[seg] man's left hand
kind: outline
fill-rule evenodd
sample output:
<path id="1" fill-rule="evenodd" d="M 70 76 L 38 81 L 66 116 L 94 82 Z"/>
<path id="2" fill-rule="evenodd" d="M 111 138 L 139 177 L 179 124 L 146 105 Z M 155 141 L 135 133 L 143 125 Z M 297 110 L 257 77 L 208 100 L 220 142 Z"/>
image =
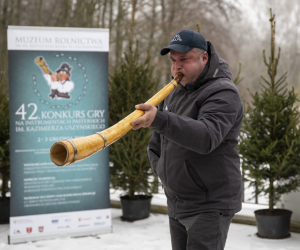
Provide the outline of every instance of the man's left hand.
<path id="1" fill-rule="evenodd" d="M 145 114 L 141 117 L 131 122 L 131 125 L 135 127 L 131 128 L 134 130 L 140 129 L 142 127 L 144 127 L 145 128 L 150 126 L 154 120 L 157 113 L 157 108 L 154 106 L 150 104 L 139 104 L 135 106 L 136 109 L 145 111 Z"/>

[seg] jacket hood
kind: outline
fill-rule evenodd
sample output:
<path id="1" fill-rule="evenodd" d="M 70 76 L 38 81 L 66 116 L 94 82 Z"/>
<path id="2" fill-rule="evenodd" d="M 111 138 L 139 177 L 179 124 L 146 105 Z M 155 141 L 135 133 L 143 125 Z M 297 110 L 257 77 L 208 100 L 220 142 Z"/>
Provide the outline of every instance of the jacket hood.
<path id="1" fill-rule="evenodd" d="M 218 53 L 217 52 L 211 43 L 211 42 L 207 41 L 209 60 L 206 66 L 202 72 L 194 83 L 190 83 L 185 86 L 186 89 L 195 90 L 197 89 L 209 81 L 214 80 L 221 78 L 227 78 L 231 80 L 232 80 L 232 74 L 226 61 L 219 57 Z"/>

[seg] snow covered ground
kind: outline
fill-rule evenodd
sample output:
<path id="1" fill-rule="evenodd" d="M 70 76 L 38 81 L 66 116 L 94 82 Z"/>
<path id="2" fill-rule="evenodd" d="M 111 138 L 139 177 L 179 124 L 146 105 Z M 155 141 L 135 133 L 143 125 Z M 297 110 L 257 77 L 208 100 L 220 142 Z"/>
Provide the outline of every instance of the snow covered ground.
<path id="1" fill-rule="evenodd" d="M 94 236 L 77 238 L 61 237 L 54 240 L 47 240 L 22 244 L 7 245 L 7 236 L 9 232 L 9 225 L 0 225 L 0 249 L 3 250 L 79 250 L 85 249 L 92 250 L 118 250 L 122 249 L 131 250 L 171 250 L 170 236 L 168 222 L 168 216 L 160 214 L 151 214 L 149 218 L 131 223 L 121 221 L 119 217 L 123 214 L 120 209 L 112 209 L 112 215 L 113 233 L 109 234 Z M 257 230 L 255 226 L 251 226 L 231 223 L 227 243 L 225 249 L 228 250 L 300 250 L 300 234 L 292 233 L 291 238 L 280 240 L 268 240 L 258 238 L 255 234 Z"/>

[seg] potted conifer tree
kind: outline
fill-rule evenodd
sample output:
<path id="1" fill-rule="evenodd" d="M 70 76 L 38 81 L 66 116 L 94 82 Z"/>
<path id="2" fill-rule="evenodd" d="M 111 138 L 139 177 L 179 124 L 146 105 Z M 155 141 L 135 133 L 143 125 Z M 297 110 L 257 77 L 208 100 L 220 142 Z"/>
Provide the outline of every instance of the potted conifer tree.
<path id="1" fill-rule="evenodd" d="M 280 54 L 280 47 L 276 58 L 275 51 L 275 16 L 270 8 L 271 40 L 271 54 L 268 61 L 266 58 L 265 51 L 263 51 L 263 56 L 269 77 L 269 79 L 262 77 L 263 83 L 261 83 L 262 89 L 261 93 L 251 94 L 253 99 L 252 106 L 248 104 L 245 113 L 244 122 L 241 131 L 239 151 L 242 156 L 242 167 L 248 175 L 250 186 L 256 186 L 256 194 L 263 194 L 269 196 L 269 208 L 255 211 L 256 220 L 258 231 L 257 235 L 264 238 L 282 238 L 289 237 L 290 220 L 292 211 L 281 209 L 275 209 L 274 206 L 283 194 L 297 190 L 300 185 L 300 133 L 299 124 L 300 120 L 299 109 L 296 104 L 297 98 L 293 88 L 289 91 L 285 82 L 287 76 L 287 72 L 277 79 L 276 77 Z"/>
<path id="2" fill-rule="evenodd" d="M 3 81 L 2 75 L 1 74 L 0 89 L 0 118 L 1 116 L 0 123 L 0 181 L 1 179 L 0 188 L 1 193 L 0 198 L 0 223 L 8 223 L 9 219 L 9 215 L 10 203 L 9 199 L 6 195 L 9 190 L 8 184 L 10 179 L 10 164 L 9 137 L 9 103 L 7 97 L 6 85 Z"/>
<path id="3" fill-rule="evenodd" d="M 110 161 L 112 166 L 110 170 L 111 186 L 117 190 L 121 190 L 125 193 L 121 198 L 121 202 L 123 213 L 122 220 L 131 221 L 149 217 L 151 201 L 151 193 L 155 186 L 155 183 L 148 158 L 146 149 L 150 139 L 151 134 L 151 130 L 147 128 L 129 132 L 115 143 L 110 146 Z M 134 51 L 131 46 L 128 54 L 125 53 L 125 57 L 121 64 L 120 68 L 115 69 L 109 80 L 109 118 L 110 126 L 115 124 L 135 110 L 135 105 L 141 103 L 145 102 L 154 95 L 158 82 L 158 78 L 153 77 L 153 66 L 150 65 L 150 58 L 149 54 L 144 62 L 139 63 L 138 42 Z"/>
<path id="4" fill-rule="evenodd" d="M 110 164 L 111 162 L 110 174 L 111 186 L 117 190 L 121 190 L 125 193 L 121 198 L 121 202 L 123 214 L 121 219 L 127 221 L 132 221 L 149 217 L 152 196 L 150 196 L 156 185 L 148 158 L 146 149 L 150 139 L 151 133 L 150 129 L 141 129 L 129 132 L 115 143 L 110 146 Z M 122 59 L 120 67 L 115 69 L 109 80 L 109 120 L 110 126 L 115 124 L 135 110 L 135 105 L 146 101 L 155 94 L 156 89 L 159 79 L 153 76 L 154 67 L 150 63 L 150 59 L 149 50 L 145 62 L 139 62 L 139 57 L 138 40 L 133 51 L 133 31 L 134 19 L 137 2 L 137 0 L 131 2 L 131 16 L 129 40 L 129 52 L 124 54 L 124 59 Z"/>

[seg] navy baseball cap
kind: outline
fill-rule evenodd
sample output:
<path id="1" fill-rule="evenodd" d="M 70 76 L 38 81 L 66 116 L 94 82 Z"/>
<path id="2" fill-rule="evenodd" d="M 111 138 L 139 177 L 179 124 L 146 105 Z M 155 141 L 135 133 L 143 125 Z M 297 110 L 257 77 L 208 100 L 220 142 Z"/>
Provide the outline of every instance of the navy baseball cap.
<path id="1" fill-rule="evenodd" d="M 166 47 L 161 50 L 161 55 L 165 55 L 171 51 L 169 50 L 173 50 L 182 53 L 187 52 L 194 48 L 199 48 L 204 50 L 207 51 L 207 45 L 206 40 L 202 34 L 194 31 L 192 30 L 182 30 L 174 36 L 171 40 L 170 45 Z"/>

